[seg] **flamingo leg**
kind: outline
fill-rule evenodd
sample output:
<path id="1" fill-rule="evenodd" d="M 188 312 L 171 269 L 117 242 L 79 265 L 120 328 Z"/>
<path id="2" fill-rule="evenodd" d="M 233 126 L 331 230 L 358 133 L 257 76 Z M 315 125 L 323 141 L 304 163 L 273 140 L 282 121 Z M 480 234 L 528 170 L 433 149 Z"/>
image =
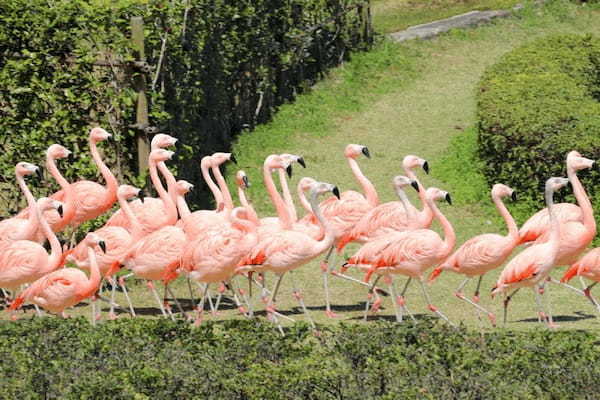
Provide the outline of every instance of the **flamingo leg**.
<path id="1" fill-rule="evenodd" d="M 43 315 L 40 309 L 37 304 L 34 303 L 34 307 L 36 311 L 36 314 L 38 317 L 42 317 Z"/>
<path id="2" fill-rule="evenodd" d="M 227 287 L 227 284 L 225 283 L 221 283 L 221 285 L 219 288 L 217 298 L 215 301 L 214 307 L 213 312 L 212 310 L 213 315 L 218 315 L 218 309 L 224 292 Z"/>
<path id="3" fill-rule="evenodd" d="M 409 315 L 413 322 L 417 321 L 416 320 L 414 316 L 410 311 L 406 305 L 405 300 L 405 294 L 412 280 L 413 279 L 409 277 L 406 282 L 404 287 L 398 299 L 399 299 L 399 304 L 408 315 Z"/>
<path id="4" fill-rule="evenodd" d="M 130 310 L 130 315 L 131 313 L 132 317 L 136 317 L 135 311 L 127 291 L 125 283 L 125 279 L 128 277 L 134 275 L 132 274 L 121 276 L 118 281 L 119 283 L 120 288 L 121 287 L 126 298 L 127 299 Z"/>
<path id="5" fill-rule="evenodd" d="M 503 302 L 503 325 L 505 326 L 507 322 L 507 311 L 508 305 L 513 296 L 518 292 L 520 288 L 518 288 L 514 290 L 510 295 L 506 296 Z"/>
<path id="6" fill-rule="evenodd" d="M 544 291 L 545 282 L 540 285 L 541 292 L 540 290 L 540 296 L 544 296 L 546 299 L 546 306 L 547 314 L 546 318 L 548 325 L 548 327 L 553 328 L 559 327 L 558 326 L 558 325 L 554 323 L 551 310 L 551 304 L 549 292 L 549 285 Z M 550 277 L 547 281 L 551 281 Z"/>
<path id="7" fill-rule="evenodd" d="M 167 313 L 166 313 L 162 303 L 157 292 L 156 291 L 152 282 L 151 281 L 147 281 L 147 285 L 150 290 L 153 294 L 159 306 L 161 312 L 164 317 L 168 317 Z"/>
<path id="8" fill-rule="evenodd" d="M 584 289 L 584 295 L 589 299 L 599 312 L 600 312 L 600 305 L 597 301 L 591 294 L 591 289 L 599 282 L 595 282 L 591 284 Z"/>
<path id="9" fill-rule="evenodd" d="M 92 326 L 95 326 L 96 324 L 97 313 L 96 312 L 96 294 L 92 295 L 90 299 L 91 305 L 91 322 Z"/>
<path id="10" fill-rule="evenodd" d="M 534 290 L 536 303 L 538 308 L 538 322 L 544 322 L 546 319 L 546 315 L 543 309 L 541 299 L 540 291 L 542 291 L 541 287 L 541 285 L 539 290 L 535 285 L 532 289 Z"/>
<path id="11" fill-rule="evenodd" d="M 331 270 L 331 275 L 354 282 L 367 287 L 368 287 L 372 286 L 368 283 L 353 277 L 344 274 L 334 270 L 332 272 Z M 381 295 L 387 296 L 390 294 L 381 288 L 377 288 L 377 289 Z"/>
<path id="12" fill-rule="evenodd" d="M 399 310 L 398 307 L 401 303 L 400 302 L 400 297 L 396 296 L 395 290 L 394 283 L 391 277 L 389 278 L 388 287 L 390 292 L 393 299 L 392 300 L 393 305 L 396 318 L 396 321 L 400 323 L 403 321 L 403 316 L 402 309 Z"/>
<path id="13" fill-rule="evenodd" d="M 273 315 L 273 310 L 275 310 L 275 306 L 276 296 L 278 292 L 284 273 L 280 274 L 277 275 L 279 275 L 274 288 L 270 297 L 268 301 L 266 309 L 268 313 L 269 317 Z"/>
<path id="14" fill-rule="evenodd" d="M 550 278 L 550 282 L 564 287 L 574 291 L 581 295 L 584 295 L 583 291 L 573 286 L 566 283 L 561 282 L 553 278 Z M 585 288 L 585 285 L 582 286 Z"/>
<path id="15" fill-rule="evenodd" d="M 365 312 L 363 317 L 363 321 L 367 321 L 368 316 L 368 312 L 370 308 L 370 299 L 374 294 L 376 298 L 373 307 L 376 312 L 379 307 L 381 300 L 377 292 L 376 287 L 377 282 L 378 282 L 382 275 L 378 275 L 374 282 L 370 287 L 367 296 L 367 298 L 365 306 Z"/>
<path id="16" fill-rule="evenodd" d="M 165 285 L 165 289 L 173 299 L 174 300 L 177 307 L 184 317 L 187 319 L 187 315 L 177 298 L 172 291 L 170 287 L 167 286 L 169 285 Z"/>
<path id="17" fill-rule="evenodd" d="M 251 316 L 242 303 L 239 299 L 236 292 L 237 291 L 235 286 L 231 279 L 226 284 L 226 285 L 232 293 L 234 301 L 239 311 L 242 315 L 247 318 L 251 318 Z M 239 293 L 243 296 L 244 296 L 243 292 Z"/>
<path id="18" fill-rule="evenodd" d="M 114 302 L 116 290 L 116 283 L 113 277 L 110 277 L 109 280 L 111 284 L 111 293 L 110 302 L 109 319 L 116 319 L 116 316 L 114 312 L 114 307 L 115 303 Z"/>
<path id="19" fill-rule="evenodd" d="M 192 304 L 192 308 L 195 309 L 196 307 L 196 303 L 192 288 L 191 284 L 191 280 L 188 275 L 187 279 L 187 284 L 190 295 L 190 299 Z"/>
<path id="20" fill-rule="evenodd" d="M 495 315 L 474 301 L 466 297 L 462 292 L 462 290 L 467 283 L 472 279 L 467 277 L 460 285 L 457 289 L 455 293 L 456 297 L 474 306 L 477 311 L 477 316 L 479 317 L 479 311 L 480 311 L 486 314 L 490 320 L 492 326 L 496 327 L 496 320 Z M 476 291 L 475 292 L 474 298 L 478 298 L 478 292 L 481 282 L 482 276 L 480 276 Z"/>
<path id="21" fill-rule="evenodd" d="M 162 302 L 164 306 L 164 307 L 167 312 L 169 316 L 172 321 L 175 321 L 175 318 L 172 312 L 171 307 L 167 300 L 167 285 L 165 285 L 164 288 L 163 294 L 163 298 Z"/>
<path id="22" fill-rule="evenodd" d="M 427 302 L 429 310 L 433 312 L 443 319 L 449 324 L 454 327 L 456 326 L 436 307 L 432 304 L 429 295 L 426 290 L 425 286 L 422 280 L 419 280 L 420 286 L 421 284 L 422 291 Z"/>
<path id="23" fill-rule="evenodd" d="M 328 279 L 330 272 L 329 263 L 329 259 L 335 247 L 331 246 L 326 255 L 325 259 L 321 262 L 321 267 L 323 279 L 323 284 L 325 293 L 326 307 L 325 314 L 330 318 L 334 318 L 338 316 L 331 311 L 330 298 Z"/>
<path id="24" fill-rule="evenodd" d="M 305 304 L 301 293 L 296 284 L 294 278 L 293 271 L 290 271 L 290 279 L 292 283 L 293 290 L 292 293 L 293 295 L 299 303 L 310 324 L 313 329 L 316 329 L 316 325 L 311 317 Z"/>
<path id="25" fill-rule="evenodd" d="M 194 325 L 199 326 L 202 321 L 204 310 L 205 301 L 208 294 L 210 284 L 208 283 L 204 286 L 203 290 L 203 294 L 200 301 L 199 305 L 196 308 L 196 320 L 194 321 Z"/>

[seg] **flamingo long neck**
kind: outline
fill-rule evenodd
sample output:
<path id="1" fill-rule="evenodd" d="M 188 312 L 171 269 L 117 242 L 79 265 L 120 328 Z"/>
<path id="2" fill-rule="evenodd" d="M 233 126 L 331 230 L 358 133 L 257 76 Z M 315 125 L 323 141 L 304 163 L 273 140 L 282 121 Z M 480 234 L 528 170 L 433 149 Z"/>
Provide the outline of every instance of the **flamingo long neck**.
<path id="1" fill-rule="evenodd" d="M 492 196 L 493 201 L 498 211 L 503 218 L 508 229 L 508 236 L 516 243 L 519 239 L 519 232 L 518 227 L 512 216 L 503 202 L 499 196 L 493 195 Z"/>
<path id="2" fill-rule="evenodd" d="M 300 203 L 307 213 L 312 214 L 312 210 L 310 204 L 306 198 L 305 193 L 301 186 L 299 184 L 297 188 L 297 193 L 300 200 Z"/>
<path id="3" fill-rule="evenodd" d="M 407 223 L 410 223 L 415 222 L 416 218 L 415 210 L 414 207 L 412 207 L 406 194 L 402 188 L 397 187 L 396 189 L 396 193 L 403 206 L 405 210 L 405 212 Z"/>
<path id="4" fill-rule="evenodd" d="M 39 219 L 36 210 L 36 200 L 27 186 L 23 176 L 17 172 L 16 177 L 19 186 L 27 201 L 29 213 L 28 215 L 26 227 L 23 233 L 23 238 L 29 238 L 33 237 L 39 226 Z"/>
<path id="5" fill-rule="evenodd" d="M 593 238 L 596 234 L 596 224 L 593 213 L 593 208 L 584 188 L 577 175 L 575 170 L 568 166 L 567 171 L 568 177 L 571 183 L 575 197 L 582 211 L 583 221 L 584 226 L 585 226 L 589 236 Z"/>
<path id="6" fill-rule="evenodd" d="M 548 242 L 550 245 L 555 257 L 558 253 L 560 241 L 560 223 L 554 214 L 553 205 L 553 193 L 552 189 L 548 189 L 545 193 L 545 199 L 548 210 L 550 226 L 550 236 Z"/>
<path id="7" fill-rule="evenodd" d="M 47 222 L 43 216 L 42 211 L 36 203 L 35 208 L 35 212 L 40 223 L 42 231 L 49 242 L 51 247 L 51 253 L 47 264 L 44 269 L 44 274 L 48 273 L 52 271 L 58 267 L 61 263 L 62 257 L 62 249 L 59 241 Z"/>
<path id="8" fill-rule="evenodd" d="M 434 199 L 426 199 L 435 216 L 440 222 L 442 226 L 444 234 L 444 245 L 439 254 L 440 259 L 444 259 L 450 254 L 454 247 L 456 242 L 456 236 L 453 228 L 451 224 L 445 216 L 441 212 L 433 200 Z"/>
<path id="9" fill-rule="evenodd" d="M 177 204 L 178 195 L 176 189 L 176 179 L 163 161 L 159 161 L 157 165 L 160 172 L 163 176 L 166 182 L 167 186 L 167 190 L 173 202 Z"/>
<path id="10" fill-rule="evenodd" d="M 292 224 L 288 213 L 287 208 L 283 200 L 279 194 L 275 186 L 271 173 L 270 169 L 267 165 L 263 165 L 263 177 L 265 186 L 268 192 L 272 202 L 276 209 L 280 223 L 281 229 L 291 229 Z"/>
<path id="11" fill-rule="evenodd" d="M 143 234 L 143 230 L 141 225 L 138 219 L 132 210 L 128 202 L 125 198 L 118 197 L 118 199 L 120 206 L 123 211 L 125 216 L 129 222 L 131 229 L 132 244 L 141 238 Z"/>
<path id="12" fill-rule="evenodd" d="M 182 220 L 186 220 L 191 214 L 191 212 L 189 208 L 185 199 L 185 196 L 181 194 L 177 194 L 176 202 L 180 217 Z"/>
<path id="13" fill-rule="evenodd" d="M 422 226 L 430 226 L 434 216 L 434 212 L 426 198 L 426 190 L 416 176 L 412 169 L 404 167 L 405 175 L 411 179 L 416 181 L 418 185 L 419 189 L 418 195 L 421 202 L 423 206 L 423 210 L 418 212 L 418 217 L 419 221 Z"/>
<path id="14" fill-rule="evenodd" d="M 278 171 L 280 183 L 281 188 L 284 201 L 288 210 L 289 216 L 290 214 L 290 219 L 292 223 L 297 221 L 297 214 L 295 205 L 289 189 L 289 188 L 285 171 L 283 169 L 279 169 Z"/>
<path id="15" fill-rule="evenodd" d="M 57 226 L 53 227 L 56 231 L 60 231 L 68 225 L 75 216 L 76 212 L 76 195 L 75 190 L 69 182 L 64 177 L 57 168 L 55 160 L 53 157 L 47 156 L 46 163 L 46 167 L 50 173 L 65 192 L 64 206 L 63 210 L 64 212 L 63 216 Z"/>
<path id="16" fill-rule="evenodd" d="M 201 172 L 204 180 L 211 191 L 215 200 L 217 206 L 217 210 L 220 210 L 220 205 L 223 204 L 223 197 L 218 187 L 214 182 L 211 176 L 209 171 L 209 167 L 207 163 L 201 162 Z"/>
<path id="17" fill-rule="evenodd" d="M 367 200 L 371 206 L 375 207 L 379 204 L 379 200 L 378 195 L 374 186 L 366 176 L 362 172 L 356 160 L 351 157 L 347 157 L 350 167 L 356 179 L 362 187 Z"/>
<path id="18" fill-rule="evenodd" d="M 172 199 L 167 192 L 163 186 L 161 181 L 158 175 L 157 168 L 157 162 L 151 159 L 150 160 L 149 165 L 149 169 L 150 175 L 152 182 L 164 205 L 167 212 L 168 225 L 172 225 L 176 223 L 177 219 L 177 211 L 176 206 Z"/>
<path id="19" fill-rule="evenodd" d="M 219 165 L 213 165 L 212 168 L 213 175 L 214 175 L 222 194 L 223 198 L 224 205 L 226 212 L 230 212 L 233 208 L 233 203 L 231 195 L 227 185 L 224 178 L 219 169 Z"/>
<path id="20" fill-rule="evenodd" d="M 253 222 L 249 220 L 244 219 L 237 217 L 237 213 L 232 213 L 231 220 L 231 224 L 237 229 L 244 232 L 248 233 L 252 233 L 256 232 L 257 225 Z"/>
<path id="21" fill-rule="evenodd" d="M 106 192 L 103 206 L 109 209 L 116 200 L 116 195 L 118 187 L 118 184 L 117 180 L 110 170 L 105 164 L 102 159 L 100 155 L 95 140 L 90 139 L 89 141 L 90 151 L 93 159 L 98 168 L 106 182 Z"/>
<path id="22" fill-rule="evenodd" d="M 321 240 L 317 241 L 317 245 L 315 249 L 315 253 L 319 254 L 326 251 L 330 249 L 335 239 L 335 235 L 333 229 L 325 219 L 322 214 L 319 205 L 317 197 L 317 193 L 311 193 L 310 199 L 310 203 L 312 211 L 315 216 L 319 222 L 321 226 L 324 231 L 324 235 Z"/>
<path id="23" fill-rule="evenodd" d="M 241 186 L 238 186 L 238 197 L 240 201 L 240 203 L 247 211 L 250 221 L 257 225 L 260 224 L 260 220 L 254 208 L 250 202 L 248 200 L 246 196 L 245 191 Z"/>
<path id="24" fill-rule="evenodd" d="M 99 286 L 101 280 L 101 276 L 98 265 L 95 252 L 92 247 L 88 246 L 88 258 L 90 262 L 90 275 L 88 280 L 79 288 L 78 293 L 79 298 L 83 299 L 91 296 L 95 293 Z"/>

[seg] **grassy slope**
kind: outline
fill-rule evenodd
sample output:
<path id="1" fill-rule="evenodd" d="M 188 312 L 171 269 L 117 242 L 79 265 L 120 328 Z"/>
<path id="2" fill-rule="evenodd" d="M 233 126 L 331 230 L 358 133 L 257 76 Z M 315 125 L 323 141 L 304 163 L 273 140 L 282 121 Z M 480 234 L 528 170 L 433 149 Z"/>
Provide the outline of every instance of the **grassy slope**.
<path id="1" fill-rule="evenodd" d="M 254 132 L 241 135 L 234 151 L 254 183 L 250 195 L 261 216 L 274 214 L 261 183 L 260 170 L 263 158 L 270 153 L 286 152 L 304 154 L 309 167 L 295 175 L 293 186 L 303 174 L 338 184 L 342 190 L 359 189 L 352 177 L 342 154 L 344 146 L 351 142 L 368 145 L 373 155 L 371 160 L 360 160 L 361 165 L 378 189 L 382 201 L 394 200 L 390 184 L 391 177 L 401 172 L 400 163 L 405 154 L 413 153 L 429 159 L 432 166 L 431 175 L 422 178 L 426 186 L 433 185 L 461 194 L 468 192 L 461 181 L 441 170 L 440 158 L 446 154 L 449 141 L 474 122 L 475 110 L 474 89 L 482 71 L 509 50 L 533 38 L 557 32 L 598 32 L 600 25 L 600 13 L 591 9 L 577 8 L 562 2 L 552 2 L 543 9 L 528 7 L 516 17 L 474 30 L 452 32 L 437 39 L 400 45 L 383 42 L 370 53 L 355 55 L 352 61 L 334 71 L 308 94 L 299 97 L 294 104 L 283 106 L 272 123 L 260 127 Z M 466 204 L 459 194 L 454 207 L 441 206 L 456 228 L 458 244 L 475 234 L 502 229 L 487 205 Z M 565 327 L 586 328 L 597 326 L 591 308 L 585 301 L 560 288 L 551 287 L 553 308 Z M 455 321 L 464 321 L 467 325 L 479 326 L 470 309 L 452 295 L 461 277 L 445 272 L 430 289 L 434 302 Z M 315 261 L 298 270 L 295 274 L 315 319 L 320 322 L 328 321 L 321 311 L 324 304 L 318 265 Z M 344 321 L 360 317 L 366 291 L 348 282 L 333 280 L 333 303 Z M 512 307 L 509 327 L 519 329 L 534 328 L 535 306 L 530 292 L 516 297 Z M 492 302 L 487 293 L 498 273 L 493 273 L 483 281 L 481 302 L 497 313 L 501 313 L 501 301 Z M 407 304 L 416 313 L 427 312 L 416 284 L 407 293 Z M 135 301 L 149 313 L 155 312 L 151 298 L 141 285 L 133 289 Z M 290 279 L 285 278 L 278 307 L 296 313 L 295 305 L 290 295 Z M 381 317 L 388 318 L 393 314 L 389 299 L 385 299 Z M 178 284 L 177 292 L 185 298 L 184 284 Z M 88 313 L 88 307 L 81 307 L 73 313 Z M 346 256 L 357 248 L 349 246 Z M 438 179 L 443 175 L 447 183 Z"/>

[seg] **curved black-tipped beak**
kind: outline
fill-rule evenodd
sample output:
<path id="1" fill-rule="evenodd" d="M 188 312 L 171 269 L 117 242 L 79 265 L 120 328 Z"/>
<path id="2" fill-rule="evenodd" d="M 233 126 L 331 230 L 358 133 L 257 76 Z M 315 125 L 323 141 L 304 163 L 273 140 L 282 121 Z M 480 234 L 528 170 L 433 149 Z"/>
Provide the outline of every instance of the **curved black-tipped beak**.
<path id="1" fill-rule="evenodd" d="M 142 188 L 138 193 L 138 195 L 137 195 L 143 205 L 144 202 L 145 192 Z"/>
<path id="2" fill-rule="evenodd" d="M 339 190 L 337 186 L 334 186 L 332 190 L 332 192 L 339 200 L 340 198 L 340 194 Z"/>
<path id="3" fill-rule="evenodd" d="M 293 177 L 292 176 L 292 166 L 290 165 L 286 168 L 286 172 L 289 178 Z"/>
<path id="4" fill-rule="evenodd" d="M 230 157 L 230 161 L 231 161 L 235 164 L 237 164 L 237 160 L 234 155 L 235 154 L 231 154 Z"/>
<path id="5" fill-rule="evenodd" d="M 411 185 L 417 192 L 420 192 L 419 185 L 417 181 L 413 181 L 412 180 Z"/>
<path id="6" fill-rule="evenodd" d="M 447 193 L 445 197 L 445 199 L 449 205 L 452 205 L 452 202 L 451 197 L 449 193 Z"/>
<path id="7" fill-rule="evenodd" d="M 427 161 L 425 161 L 422 167 L 426 174 L 429 174 L 429 165 Z"/>
<path id="8" fill-rule="evenodd" d="M 62 219 L 64 214 L 63 212 L 63 208 L 62 204 L 58 206 L 57 211 L 61 219 Z"/>
<path id="9" fill-rule="evenodd" d="M 249 180 L 247 176 L 243 176 L 242 179 L 243 183 L 246 188 L 250 186 L 250 184 Z"/>
<path id="10" fill-rule="evenodd" d="M 67 160 L 69 164 L 72 164 L 75 160 L 75 156 L 73 152 L 70 152 L 68 156 L 67 155 Z"/>
<path id="11" fill-rule="evenodd" d="M 362 152 L 367 158 L 371 158 L 369 150 L 367 147 L 363 147 Z"/>
<path id="12" fill-rule="evenodd" d="M 40 181 L 44 180 L 43 179 L 43 171 L 41 167 L 38 167 L 37 171 L 36 169 L 36 174 Z"/>
<path id="13" fill-rule="evenodd" d="M 513 202 L 516 202 L 517 200 L 517 196 L 516 191 L 513 191 L 511 195 L 511 198 Z"/>
<path id="14" fill-rule="evenodd" d="M 304 161 L 303 157 L 299 157 L 298 160 L 297 160 L 300 165 L 304 168 L 306 168 L 305 159 Z"/>
<path id="15" fill-rule="evenodd" d="M 104 254 L 105 252 L 106 254 L 106 246 L 105 242 L 101 240 L 101 241 L 98 242 L 98 246 L 100 247 Z"/>

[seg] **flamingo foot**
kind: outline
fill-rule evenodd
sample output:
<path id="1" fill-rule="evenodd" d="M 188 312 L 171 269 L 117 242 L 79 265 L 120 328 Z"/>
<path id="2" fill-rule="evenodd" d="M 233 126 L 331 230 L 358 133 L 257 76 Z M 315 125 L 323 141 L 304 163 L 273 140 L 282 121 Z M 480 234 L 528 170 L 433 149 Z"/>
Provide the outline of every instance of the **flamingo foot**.
<path id="1" fill-rule="evenodd" d="M 382 299 L 378 298 L 373 302 L 371 309 L 372 312 L 374 313 L 378 312 L 381 306 L 381 300 Z"/>
<path id="2" fill-rule="evenodd" d="M 244 306 L 240 306 L 239 305 L 238 310 L 241 314 L 245 315 L 247 312 L 246 308 Z"/>
<path id="3" fill-rule="evenodd" d="M 154 289 L 154 285 L 152 281 L 147 281 L 147 283 L 146 284 L 149 290 L 153 290 Z"/>
<path id="4" fill-rule="evenodd" d="M 404 297 L 399 295 L 399 296 L 396 297 L 396 304 L 402 307 L 405 305 L 405 301 Z"/>
<path id="5" fill-rule="evenodd" d="M 472 299 L 474 303 L 479 303 L 480 299 L 480 298 L 478 294 L 475 294 Z"/>
<path id="6" fill-rule="evenodd" d="M 460 299 L 464 299 L 464 294 L 461 292 L 456 292 L 454 293 L 456 297 Z"/>
<path id="7" fill-rule="evenodd" d="M 10 318 L 12 321 L 16 321 L 18 320 L 18 316 L 16 314 L 12 314 Z"/>
<path id="8" fill-rule="evenodd" d="M 245 290 L 241 288 L 240 289 L 239 287 L 238 292 L 241 296 L 244 296 L 245 294 Z"/>
<path id="9" fill-rule="evenodd" d="M 587 298 L 591 298 L 591 294 L 590 289 L 588 286 L 587 288 L 585 288 L 583 292 L 584 294 Z"/>
<path id="10" fill-rule="evenodd" d="M 544 293 L 544 289 L 543 287 L 539 287 L 538 289 L 538 293 L 541 295 L 545 294 Z"/>
<path id="11" fill-rule="evenodd" d="M 432 304 L 428 304 L 428 309 L 433 312 L 436 313 L 438 310 L 438 308 Z"/>
<path id="12" fill-rule="evenodd" d="M 538 311 L 538 315 L 542 322 L 543 321 L 547 319 L 547 317 L 545 313 L 540 311 L 539 313 Z"/>
<path id="13" fill-rule="evenodd" d="M 326 310 L 325 313 L 327 317 L 333 319 L 339 317 L 339 315 L 330 310 Z"/>
<path id="14" fill-rule="evenodd" d="M 118 318 L 116 314 L 113 312 L 109 312 L 108 317 L 109 320 L 116 320 Z"/>
<path id="15" fill-rule="evenodd" d="M 276 308 L 274 302 L 273 304 L 267 305 L 266 310 L 269 314 L 274 314 L 276 312 Z"/>
<path id="16" fill-rule="evenodd" d="M 222 294 L 223 293 L 225 292 L 226 288 L 226 286 L 222 283 L 221 283 L 218 289 L 218 292 Z"/>
<path id="17" fill-rule="evenodd" d="M 496 327 L 496 316 L 492 313 L 488 313 L 488 317 L 490 321 L 492 326 L 495 327 Z"/>
<path id="18" fill-rule="evenodd" d="M 559 325 L 553 322 L 549 322 L 548 325 L 548 327 L 552 329 L 556 329 L 560 327 Z"/>
<path id="19" fill-rule="evenodd" d="M 101 313 L 97 313 L 95 316 L 95 320 L 98 321 L 102 320 L 101 319 Z"/>
<path id="20" fill-rule="evenodd" d="M 125 284 L 125 280 L 123 276 L 122 276 L 118 278 L 118 282 L 120 286 L 124 286 Z"/>
<path id="21" fill-rule="evenodd" d="M 292 292 L 294 298 L 298 301 L 302 300 L 303 297 L 302 296 L 300 292 L 296 290 L 294 290 L 293 293 Z"/>
<path id="22" fill-rule="evenodd" d="M 324 272 L 328 272 L 329 268 L 328 263 L 325 261 L 321 261 L 320 266 L 321 271 Z"/>

